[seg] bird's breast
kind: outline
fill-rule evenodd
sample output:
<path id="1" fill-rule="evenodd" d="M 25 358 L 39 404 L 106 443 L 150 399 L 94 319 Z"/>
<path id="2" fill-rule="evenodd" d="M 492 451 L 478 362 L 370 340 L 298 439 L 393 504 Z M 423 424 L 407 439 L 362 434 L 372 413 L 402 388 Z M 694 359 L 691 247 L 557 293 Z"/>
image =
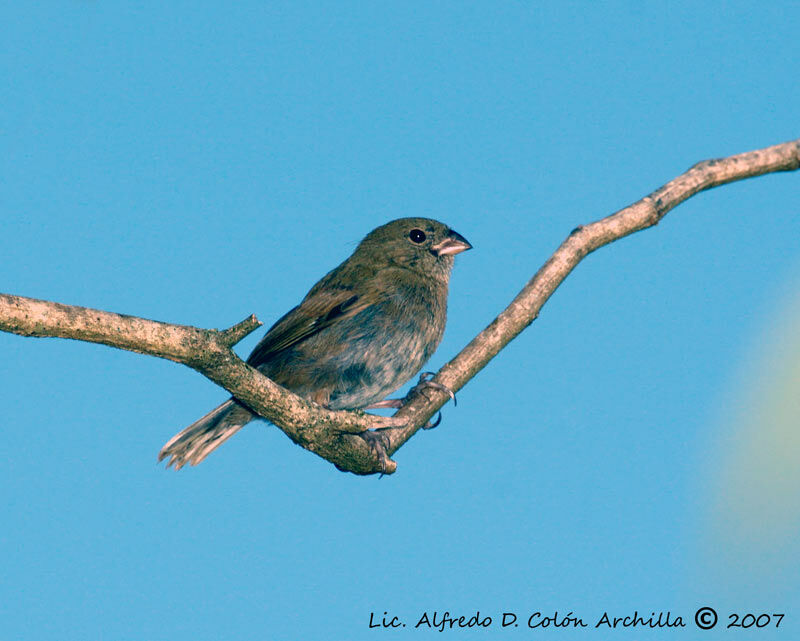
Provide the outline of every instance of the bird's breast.
<path id="1" fill-rule="evenodd" d="M 266 375 L 298 394 L 314 399 L 328 398 L 326 405 L 332 409 L 349 409 L 360 408 L 385 398 L 411 378 L 433 354 L 442 337 L 446 319 L 446 290 L 443 297 L 427 287 L 401 290 L 367 307 L 351 317 L 343 318 L 260 366 Z"/>

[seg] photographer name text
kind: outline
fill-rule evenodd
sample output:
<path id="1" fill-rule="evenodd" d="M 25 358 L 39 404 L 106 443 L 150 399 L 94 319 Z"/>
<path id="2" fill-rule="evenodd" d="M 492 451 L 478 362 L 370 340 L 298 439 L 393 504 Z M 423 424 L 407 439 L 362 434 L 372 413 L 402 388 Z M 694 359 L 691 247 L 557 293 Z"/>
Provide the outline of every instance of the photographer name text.
<path id="1" fill-rule="evenodd" d="M 476 611 L 467 615 L 453 614 L 449 611 L 425 611 L 411 619 L 411 626 L 415 629 L 437 630 L 441 632 L 448 630 L 484 628 L 512 629 L 516 628 L 539 629 L 579 628 L 608 630 L 635 628 L 641 629 L 686 628 L 712 629 L 719 623 L 722 628 L 779 628 L 784 617 L 784 613 L 763 612 L 727 613 L 727 622 L 721 621 L 714 607 L 702 606 L 689 615 L 677 614 L 670 610 L 663 611 L 599 612 L 593 615 L 576 614 L 573 610 L 545 612 L 536 611 L 519 614 L 515 612 L 502 612 L 493 616 Z M 406 619 L 386 611 L 381 613 L 369 612 L 369 629 L 388 630 L 407 627 Z"/>

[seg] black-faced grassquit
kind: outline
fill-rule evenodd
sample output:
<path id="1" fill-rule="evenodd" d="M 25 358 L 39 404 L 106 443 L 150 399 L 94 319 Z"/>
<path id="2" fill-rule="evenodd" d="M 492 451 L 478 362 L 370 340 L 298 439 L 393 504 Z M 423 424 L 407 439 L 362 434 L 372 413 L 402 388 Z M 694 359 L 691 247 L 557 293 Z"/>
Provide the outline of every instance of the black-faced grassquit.
<path id="1" fill-rule="evenodd" d="M 300 304 L 276 322 L 254 349 L 247 361 L 274 381 L 301 396 L 333 410 L 364 408 L 383 399 L 411 378 L 431 356 L 441 341 L 446 321 L 448 285 L 455 254 L 470 249 L 471 245 L 464 237 L 438 221 L 422 218 L 403 218 L 384 224 L 368 234 L 350 257 L 315 284 Z M 159 460 L 169 458 L 168 465 L 196 464 L 257 415 L 232 397 L 172 438 L 160 451 Z"/>

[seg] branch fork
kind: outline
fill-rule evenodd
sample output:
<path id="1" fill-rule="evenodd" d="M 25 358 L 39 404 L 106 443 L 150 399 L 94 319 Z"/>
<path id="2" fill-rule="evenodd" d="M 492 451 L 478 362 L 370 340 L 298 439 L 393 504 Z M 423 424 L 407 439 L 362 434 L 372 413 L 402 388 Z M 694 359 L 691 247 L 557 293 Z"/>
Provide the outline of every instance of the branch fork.
<path id="1" fill-rule="evenodd" d="M 536 319 L 543 305 L 579 262 L 590 253 L 614 241 L 657 224 L 670 210 L 700 191 L 754 176 L 800 168 L 800 139 L 724 158 L 702 161 L 641 200 L 605 218 L 574 229 L 508 306 L 452 360 L 442 367 L 424 393 L 415 394 L 390 418 L 359 411 L 331 411 L 293 394 L 242 361 L 231 348 L 261 325 L 254 314 L 227 329 L 218 330 L 171 324 L 125 315 L 0 293 L 0 330 L 24 336 L 68 338 L 101 344 L 168 359 L 191 367 L 222 387 L 255 412 L 275 424 L 295 442 L 334 464 L 337 468 L 357 474 L 392 474 L 397 464 L 389 458 L 436 414 L 450 398 L 448 391 L 457 392 L 501 350 Z"/>

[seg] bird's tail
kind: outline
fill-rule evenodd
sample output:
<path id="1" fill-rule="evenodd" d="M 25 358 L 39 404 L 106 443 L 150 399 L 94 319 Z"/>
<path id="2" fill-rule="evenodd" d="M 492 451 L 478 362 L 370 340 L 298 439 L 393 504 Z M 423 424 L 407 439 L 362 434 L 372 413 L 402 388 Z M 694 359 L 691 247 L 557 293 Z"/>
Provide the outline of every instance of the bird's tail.
<path id="1" fill-rule="evenodd" d="M 177 434 L 164 445 L 158 456 L 159 462 L 168 457 L 167 467 L 174 465 L 176 470 L 187 464 L 195 465 L 201 462 L 214 450 L 255 417 L 249 410 L 233 399 L 225 402 Z"/>

